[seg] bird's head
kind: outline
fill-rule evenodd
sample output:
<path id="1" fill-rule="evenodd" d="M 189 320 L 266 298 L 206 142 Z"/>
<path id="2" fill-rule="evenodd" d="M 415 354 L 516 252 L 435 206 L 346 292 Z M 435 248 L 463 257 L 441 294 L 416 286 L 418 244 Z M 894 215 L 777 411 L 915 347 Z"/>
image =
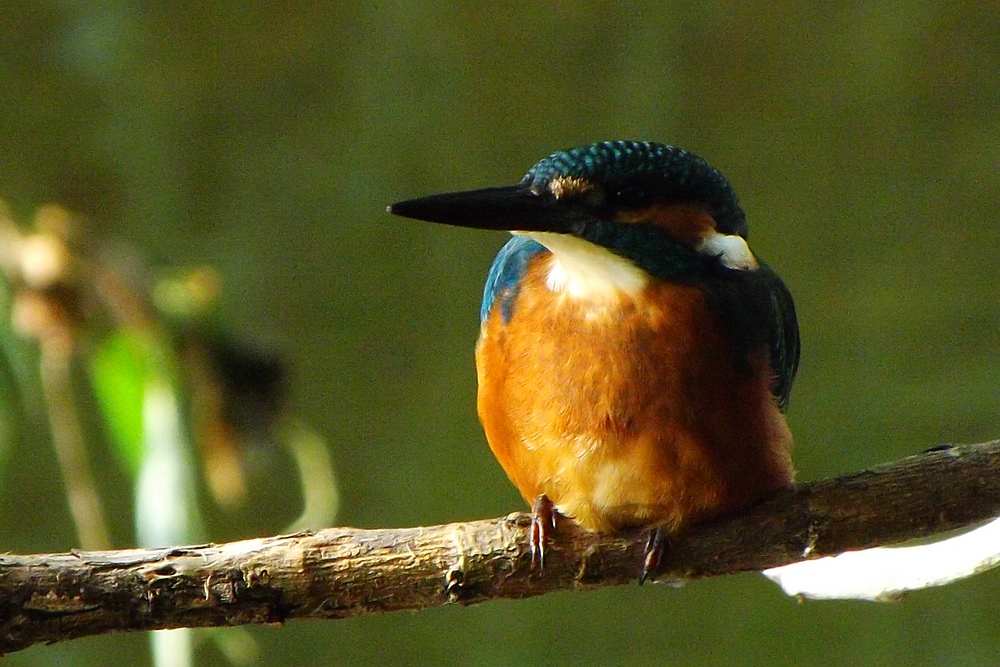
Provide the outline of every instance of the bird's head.
<path id="1" fill-rule="evenodd" d="M 558 254 L 580 254 L 582 248 L 597 246 L 627 260 L 646 273 L 665 279 L 684 277 L 713 266 L 742 271 L 757 268 L 757 260 L 746 245 L 747 227 L 744 213 L 726 178 L 700 157 L 682 149 L 652 142 L 610 141 L 554 153 L 534 165 L 517 185 L 434 195 L 393 204 L 388 210 L 395 215 L 465 227 L 504 230 L 526 234 Z"/>

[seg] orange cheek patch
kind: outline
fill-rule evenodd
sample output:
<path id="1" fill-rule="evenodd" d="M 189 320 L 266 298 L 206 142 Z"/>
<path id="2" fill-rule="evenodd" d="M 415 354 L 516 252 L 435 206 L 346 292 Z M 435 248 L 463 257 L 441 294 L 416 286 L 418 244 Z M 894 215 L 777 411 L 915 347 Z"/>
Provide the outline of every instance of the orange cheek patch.
<path id="1" fill-rule="evenodd" d="M 655 204 L 645 208 L 620 213 L 617 217 L 618 221 L 631 223 L 642 222 L 649 223 L 668 231 L 673 237 L 690 246 L 695 247 L 709 234 L 715 230 L 715 222 L 711 215 L 700 206 L 689 204 Z"/>

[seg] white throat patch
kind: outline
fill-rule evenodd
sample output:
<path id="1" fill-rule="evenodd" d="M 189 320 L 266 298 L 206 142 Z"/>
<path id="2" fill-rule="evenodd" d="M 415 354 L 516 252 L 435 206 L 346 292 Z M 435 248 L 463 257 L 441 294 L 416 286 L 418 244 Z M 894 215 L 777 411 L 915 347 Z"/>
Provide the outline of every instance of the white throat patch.
<path id="1" fill-rule="evenodd" d="M 606 249 L 572 235 L 544 232 L 526 232 L 523 234 L 543 245 L 553 253 L 553 259 L 546 283 L 550 290 L 557 293 L 564 293 L 574 298 L 590 300 L 603 300 L 623 293 L 636 297 L 647 284 L 648 276 L 644 271 L 628 260 L 618 256 Z"/>

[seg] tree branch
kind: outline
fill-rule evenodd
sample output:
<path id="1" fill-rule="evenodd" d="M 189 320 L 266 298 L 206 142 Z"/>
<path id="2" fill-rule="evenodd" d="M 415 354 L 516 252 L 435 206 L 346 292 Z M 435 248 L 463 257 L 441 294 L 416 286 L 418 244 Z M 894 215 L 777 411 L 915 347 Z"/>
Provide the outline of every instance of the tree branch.
<path id="1" fill-rule="evenodd" d="M 645 535 L 604 536 L 586 533 L 565 520 L 547 551 L 544 575 L 531 571 L 527 547 L 528 515 L 514 514 L 504 518 L 417 528 L 365 530 L 341 528 L 222 544 L 171 548 L 0 557 L 0 653 L 15 651 L 34 644 L 114 631 L 282 622 L 291 618 L 335 618 L 456 603 L 469 604 L 497 598 L 521 598 L 562 590 L 625 584 L 638 578 Z M 801 560 L 892 543 L 942 532 L 1000 515 L 1000 441 L 977 445 L 945 446 L 874 469 L 817 482 L 804 483 L 778 493 L 737 516 L 700 525 L 675 540 L 663 567 L 663 577 L 682 579 L 761 570 Z"/>

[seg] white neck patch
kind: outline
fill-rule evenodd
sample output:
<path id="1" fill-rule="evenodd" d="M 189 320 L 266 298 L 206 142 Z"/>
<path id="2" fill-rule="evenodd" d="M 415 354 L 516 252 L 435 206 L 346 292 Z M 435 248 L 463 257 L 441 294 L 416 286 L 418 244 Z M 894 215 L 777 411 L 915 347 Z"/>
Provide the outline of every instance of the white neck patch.
<path id="1" fill-rule="evenodd" d="M 648 276 L 644 271 L 628 260 L 618 256 L 606 249 L 571 235 L 546 232 L 526 232 L 525 235 L 543 245 L 553 253 L 553 259 L 546 282 L 550 290 L 557 293 L 564 293 L 574 298 L 596 301 L 603 300 L 623 294 L 637 296 L 647 284 Z"/>
<path id="2" fill-rule="evenodd" d="M 713 231 L 706 236 L 697 247 L 697 251 L 703 255 L 717 257 L 722 265 L 728 268 L 745 271 L 759 268 L 759 264 L 745 240 L 741 236 L 722 234 Z"/>

